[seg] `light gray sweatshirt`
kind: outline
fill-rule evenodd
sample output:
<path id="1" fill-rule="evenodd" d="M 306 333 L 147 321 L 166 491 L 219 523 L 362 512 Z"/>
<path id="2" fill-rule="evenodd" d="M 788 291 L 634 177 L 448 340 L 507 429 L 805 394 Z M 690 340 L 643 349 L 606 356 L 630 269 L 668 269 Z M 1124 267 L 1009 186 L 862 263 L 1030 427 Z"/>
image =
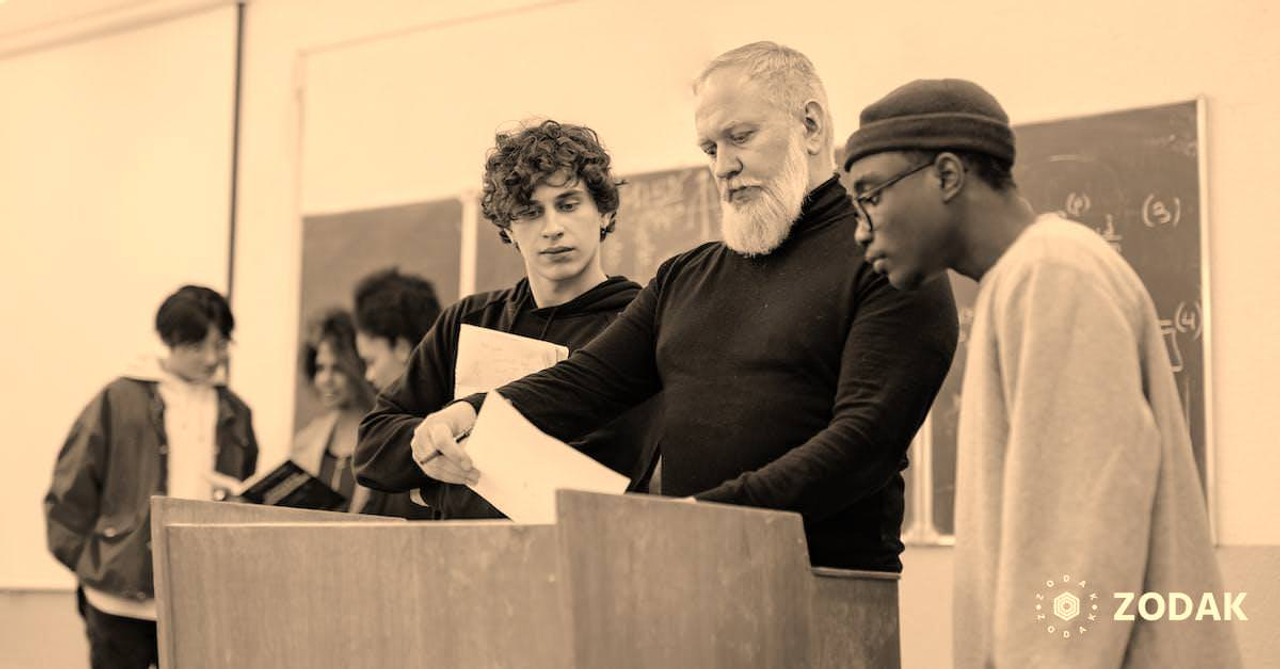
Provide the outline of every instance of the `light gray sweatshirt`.
<path id="1" fill-rule="evenodd" d="M 1025 230 L 983 278 L 977 298 L 962 393 L 957 458 L 954 643 L 956 667 L 1153 667 L 1236 667 L 1240 662 L 1231 623 L 1194 619 L 1203 593 L 1212 593 L 1223 616 L 1220 580 L 1201 486 L 1158 317 L 1147 291 L 1131 267 L 1091 229 L 1055 216 L 1043 216 Z M 1147 621 L 1137 613 L 1137 599 L 1145 592 L 1160 592 L 1166 604 L 1163 621 Z M 1191 619 L 1171 622 L 1167 605 L 1172 592 L 1186 593 L 1191 601 Z M 1127 610 L 1134 620 L 1115 620 L 1122 592 L 1136 593 Z"/>

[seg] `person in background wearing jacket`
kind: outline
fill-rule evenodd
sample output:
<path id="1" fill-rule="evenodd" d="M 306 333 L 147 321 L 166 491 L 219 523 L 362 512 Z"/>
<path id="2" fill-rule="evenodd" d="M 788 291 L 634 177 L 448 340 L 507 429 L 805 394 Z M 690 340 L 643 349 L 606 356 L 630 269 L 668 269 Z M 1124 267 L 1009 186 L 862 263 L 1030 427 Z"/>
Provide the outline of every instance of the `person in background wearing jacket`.
<path id="1" fill-rule="evenodd" d="M 356 329 L 356 348 L 365 370 L 365 378 L 379 392 L 386 390 L 404 371 L 414 347 L 423 337 L 439 316 L 441 310 L 432 282 L 416 274 L 399 272 L 398 268 L 392 267 L 371 273 L 360 280 L 354 291 L 354 317 Z"/>
<path id="2" fill-rule="evenodd" d="M 243 480 L 255 471 L 258 449 L 247 405 L 225 386 L 225 368 L 234 320 L 226 299 L 209 288 L 187 285 L 165 299 L 156 314 L 155 327 L 167 350 L 163 355 L 142 358 L 97 394 L 77 418 L 57 459 L 50 488 L 44 502 L 48 546 L 56 559 L 74 572 L 78 580 L 77 599 L 89 641 L 91 666 L 95 668 L 144 668 L 158 663 L 150 536 L 149 496 L 158 494 L 191 499 L 211 499 L 212 489 L 205 475 L 213 470 Z"/>
<path id="3" fill-rule="evenodd" d="M 610 158 L 592 129 L 548 120 L 512 133 L 498 135 L 485 166 L 482 203 L 483 215 L 497 226 L 500 238 L 521 253 L 527 276 L 510 289 L 472 295 L 447 308 L 414 351 L 404 375 L 383 392 L 362 423 L 355 457 L 357 478 L 361 484 L 384 491 L 418 490 L 440 519 L 505 517 L 464 485 L 444 483 L 425 475 L 414 461 L 410 439 L 423 417 L 454 401 L 455 364 L 462 323 L 562 344 L 572 351 L 582 347 L 615 320 L 641 288 L 623 277 L 608 277 L 601 268 L 600 245 L 614 228 L 620 195 L 610 173 Z M 573 443 L 576 448 L 632 480 L 630 490 L 644 490 L 656 447 L 659 423 L 656 397 Z"/>

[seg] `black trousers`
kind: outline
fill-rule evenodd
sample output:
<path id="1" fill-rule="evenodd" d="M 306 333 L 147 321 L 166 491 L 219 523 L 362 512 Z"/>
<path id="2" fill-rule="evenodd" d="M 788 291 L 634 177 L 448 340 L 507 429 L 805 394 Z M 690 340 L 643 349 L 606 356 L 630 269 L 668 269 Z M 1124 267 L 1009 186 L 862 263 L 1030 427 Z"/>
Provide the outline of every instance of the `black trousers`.
<path id="1" fill-rule="evenodd" d="M 157 625 L 155 621 L 111 615 L 94 608 L 86 599 L 82 588 L 77 588 L 77 604 L 79 612 L 84 620 L 90 648 L 90 661 L 92 669 L 146 669 L 158 665 Z"/>

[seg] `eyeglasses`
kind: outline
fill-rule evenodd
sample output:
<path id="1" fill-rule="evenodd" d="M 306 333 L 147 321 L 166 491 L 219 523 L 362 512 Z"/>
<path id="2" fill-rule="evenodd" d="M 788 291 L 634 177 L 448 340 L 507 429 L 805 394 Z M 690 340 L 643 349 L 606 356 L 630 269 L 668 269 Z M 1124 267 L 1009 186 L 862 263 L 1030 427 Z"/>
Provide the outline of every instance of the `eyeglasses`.
<path id="1" fill-rule="evenodd" d="M 857 221 L 859 225 L 865 224 L 868 232 L 874 233 L 874 227 L 866 208 L 868 204 L 874 206 L 879 204 L 879 199 L 883 192 L 896 183 L 915 173 L 933 165 L 933 160 L 911 168 L 894 176 L 886 181 L 852 198 L 855 209 Z"/>
<path id="2" fill-rule="evenodd" d="M 194 353 L 202 353 L 210 347 L 219 355 L 225 355 L 234 347 L 235 342 L 228 338 L 220 338 L 211 343 L 207 341 L 193 342 L 180 344 L 176 347 Z"/>

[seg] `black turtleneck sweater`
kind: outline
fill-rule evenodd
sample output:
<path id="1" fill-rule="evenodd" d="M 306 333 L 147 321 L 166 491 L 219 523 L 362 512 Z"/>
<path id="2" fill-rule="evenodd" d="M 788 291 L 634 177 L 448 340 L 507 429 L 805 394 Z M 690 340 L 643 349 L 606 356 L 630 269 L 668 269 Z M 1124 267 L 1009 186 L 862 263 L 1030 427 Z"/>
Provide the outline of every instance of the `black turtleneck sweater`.
<path id="1" fill-rule="evenodd" d="M 391 492 L 419 489 L 438 519 L 500 518 L 504 515 L 465 486 L 445 484 L 425 476 L 413 461 L 410 442 L 414 430 L 425 415 L 440 409 L 455 399 L 453 394 L 460 325 L 467 324 L 552 342 L 569 347 L 571 352 L 584 345 L 611 324 L 640 291 L 640 285 L 620 277 L 612 277 L 570 301 L 554 307 L 538 308 L 525 278 L 509 289 L 472 295 L 447 308 L 417 346 L 402 377 L 378 397 L 375 407 L 362 421 L 354 459 L 358 482 L 370 488 Z M 617 472 L 632 478 L 631 489 L 644 489 L 661 425 L 657 398 L 622 414 L 588 434 L 578 433 L 572 445 Z"/>
<path id="2" fill-rule="evenodd" d="M 563 363 L 498 389 L 537 427 L 562 440 L 571 439 L 661 391 L 664 411 L 662 493 L 704 500 L 795 511 L 802 514 L 813 565 L 899 572 L 906 449 L 920 426 L 950 366 L 957 342 L 958 320 L 949 284 L 943 277 L 913 292 L 897 292 L 863 260 L 863 250 L 855 241 L 854 209 L 842 186 L 833 178 L 811 191 L 786 242 L 767 256 L 747 258 L 718 243 L 709 243 L 669 259 L 614 324 Z"/>

